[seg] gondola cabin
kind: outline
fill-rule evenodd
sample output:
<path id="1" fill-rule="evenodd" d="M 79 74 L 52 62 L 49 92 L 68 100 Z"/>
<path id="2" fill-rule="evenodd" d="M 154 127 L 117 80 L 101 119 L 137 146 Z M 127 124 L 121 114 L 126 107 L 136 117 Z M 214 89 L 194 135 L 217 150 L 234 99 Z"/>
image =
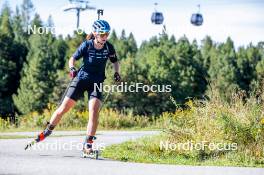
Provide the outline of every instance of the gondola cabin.
<path id="1" fill-rule="evenodd" d="M 194 13 L 193 15 L 192 13 L 191 20 L 191 24 L 195 25 L 196 26 L 201 26 L 203 23 L 203 18 L 202 14 L 198 13 Z"/>
<path id="2" fill-rule="evenodd" d="M 163 14 L 160 12 L 153 12 L 151 17 L 151 21 L 153 24 L 157 24 L 158 25 L 163 23 L 164 19 Z"/>

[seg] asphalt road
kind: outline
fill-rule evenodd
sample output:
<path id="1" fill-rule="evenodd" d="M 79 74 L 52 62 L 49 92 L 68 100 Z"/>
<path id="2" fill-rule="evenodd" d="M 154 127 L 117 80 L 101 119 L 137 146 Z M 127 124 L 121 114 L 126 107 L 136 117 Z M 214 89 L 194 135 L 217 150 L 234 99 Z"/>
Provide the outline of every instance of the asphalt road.
<path id="1" fill-rule="evenodd" d="M 24 149 L 25 144 L 33 139 L 0 139 L 0 175 L 12 175 L 23 174 L 27 175 L 46 174 L 54 174 L 73 175 L 77 174 L 102 175 L 181 175 L 264 175 L 264 168 L 244 168 L 236 167 L 190 166 L 151 164 L 136 163 L 120 162 L 101 158 L 97 160 L 86 158 L 87 159 L 81 158 L 81 144 L 83 140 L 83 136 L 79 136 L 85 133 L 83 132 L 55 132 L 54 135 L 69 135 L 62 137 L 50 137 L 43 142 L 26 151 Z M 155 134 L 158 132 L 146 131 L 109 131 L 105 132 L 99 132 L 96 142 L 99 149 L 108 145 L 123 142 L 127 140 L 134 139 L 147 135 Z M 9 135 L 36 135 L 36 133 L 26 132 L 22 133 L 12 133 Z"/>

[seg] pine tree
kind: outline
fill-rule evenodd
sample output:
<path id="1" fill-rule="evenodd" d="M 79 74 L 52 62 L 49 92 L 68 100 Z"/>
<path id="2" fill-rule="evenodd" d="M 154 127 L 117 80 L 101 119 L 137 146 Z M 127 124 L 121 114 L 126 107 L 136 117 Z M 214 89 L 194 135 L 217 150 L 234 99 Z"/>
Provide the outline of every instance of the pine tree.
<path id="1" fill-rule="evenodd" d="M 253 76 L 252 76 L 253 78 L 250 83 L 250 93 L 254 94 L 255 95 L 260 99 L 261 99 L 263 104 L 264 100 L 264 42 L 259 42 L 257 46 L 255 48 L 253 53 L 252 51 L 253 51 L 251 47 L 251 53 L 250 51 L 248 55 L 248 56 L 251 55 L 253 59 L 250 60 L 255 60 L 252 64 L 251 62 L 251 67 L 254 67 L 254 69 L 252 72 Z"/>
<path id="2" fill-rule="evenodd" d="M 130 57 L 135 57 L 135 56 L 137 52 L 137 44 L 135 39 L 133 33 L 130 33 L 128 39 L 128 51 L 127 55 L 132 56 Z"/>
<path id="3" fill-rule="evenodd" d="M 68 59 L 66 56 L 66 53 L 68 49 L 68 46 L 64 39 L 63 40 L 62 36 L 60 36 L 54 41 L 53 46 L 55 53 L 56 57 L 54 59 L 54 67 L 57 69 L 63 70 Z"/>
<path id="4" fill-rule="evenodd" d="M 176 39 L 174 35 L 173 34 L 170 38 L 170 42 L 176 44 Z"/>
<path id="5" fill-rule="evenodd" d="M 54 60 L 55 54 L 52 45 L 54 38 L 51 37 L 51 35 L 32 35 L 30 38 L 30 50 L 27 59 L 28 63 L 24 65 L 23 70 L 23 75 L 20 82 L 20 86 L 18 90 L 18 94 L 13 96 L 14 101 L 16 106 L 21 113 L 25 114 L 35 110 L 39 111 L 43 110 L 46 106 L 48 102 L 54 86 L 56 78 L 56 71 L 54 67 Z"/>
<path id="6" fill-rule="evenodd" d="M 31 0 L 23 0 L 21 7 L 21 13 L 22 21 L 22 25 L 24 29 L 25 33 L 26 32 L 28 27 L 30 24 L 32 16 L 32 13 L 35 11 L 34 6 Z"/>
<path id="7" fill-rule="evenodd" d="M 210 62 L 210 66 L 208 72 L 211 80 L 215 86 L 219 91 L 222 98 L 222 99 L 226 100 L 230 100 L 231 96 L 231 95 L 234 91 L 239 90 L 238 80 L 237 63 L 237 59 L 234 47 L 233 41 L 229 37 L 226 42 L 222 44 L 220 44 L 216 49 L 212 48 L 211 58 Z"/>
<path id="8" fill-rule="evenodd" d="M 208 36 L 206 36 L 202 41 L 201 52 L 203 59 L 203 66 L 207 69 L 209 69 L 211 57 L 211 48 L 214 47 L 212 39 Z"/>
<path id="9" fill-rule="evenodd" d="M 54 27 L 54 23 L 51 15 L 49 15 L 46 26 L 49 27 Z"/>
<path id="10" fill-rule="evenodd" d="M 109 42 L 110 42 L 115 45 L 117 40 L 118 40 L 118 38 L 115 30 L 114 29 L 111 33 L 109 40 Z"/>
<path id="11" fill-rule="evenodd" d="M 178 43 L 173 39 L 171 41 L 168 36 L 164 34 L 158 38 L 154 37 L 149 41 L 142 44 L 136 57 L 136 58 L 129 57 L 122 61 L 122 72 L 123 80 L 127 82 L 138 82 L 151 85 L 171 85 L 172 91 L 170 92 L 143 92 L 118 94 L 111 103 L 121 109 L 123 107 L 133 108 L 133 112 L 140 114 L 160 114 L 161 112 L 174 110 L 175 106 L 171 103 L 170 98 L 171 95 L 179 102 L 185 102 L 187 97 L 198 97 L 204 93 L 207 84 L 201 81 L 201 72 L 205 71 L 202 65 L 202 61 L 201 54 L 196 43 L 195 42 L 191 45 L 186 37 L 181 37 Z"/>
<path id="12" fill-rule="evenodd" d="M 12 94 L 16 92 L 19 84 L 20 74 L 19 74 L 22 67 L 23 62 L 26 52 L 25 47 L 14 39 L 14 33 L 12 25 L 12 20 L 10 15 L 11 11 L 7 5 L 5 5 L 2 12 L 1 16 L 0 33 L 0 86 L 0 115 L 5 116 L 9 114 L 14 115 L 14 107 L 12 99 Z"/>
<path id="13" fill-rule="evenodd" d="M 1 18 L 1 22 L 0 29 L 1 33 L 6 35 L 11 38 L 15 37 L 14 36 L 13 29 L 11 23 L 11 18 L 10 20 L 11 14 L 11 10 L 7 4 L 5 4 L 2 10 Z"/>
<path id="14" fill-rule="evenodd" d="M 38 28 L 43 26 L 43 23 L 41 19 L 39 14 L 36 13 L 32 21 L 31 22 L 31 26 L 34 27 L 34 25 L 37 29 Z"/>
<path id="15" fill-rule="evenodd" d="M 257 48 L 259 53 L 258 60 L 256 67 L 256 70 L 257 78 L 259 82 L 264 81 L 264 42 L 259 42 Z"/>
<path id="16" fill-rule="evenodd" d="M 18 7 L 16 7 L 16 9 L 12 24 L 14 32 L 15 38 L 15 40 L 23 45 L 25 45 L 28 49 L 29 45 L 28 40 L 28 36 L 26 32 L 25 32 L 23 28 L 22 19 L 20 11 Z"/>
<path id="17" fill-rule="evenodd" d="M 121 34 L 122 35 L 118 38 L 115 31 L 113 29 L 113 31 L 109 39 L 109 40 L 114 46 L 119 59 L 121 60 L 131 56 L 134 57 L 137 51 L 137 45 L 134 37 L 132 33 L 129 34 L 129 37 L 126 37 L 126 35 L 125 30 L 122 30 Z"/>
<path id="18" fill-rule="evenodd" d="M 0 86 L 0 115 L 3 116 L 7 115 L 14 112 L 11 95 L 14 90 L 13 87 L 13 83 L 17 81 L 15 81 L 16 73 L 16 64 L 13 59 L 11 49 L 12 49 L 13 41 L 9 36 L 1 33 L 0 36 Z"/>
<path id="19" fill-rule="evenodd" d="M 126 37 L 125 30 L 122 30 L 120 38 L 116 41 L 115 46 L 116 51 L 119 58 L 121 60 L 126 58 L 128 50 L 127 38 Z"/>
<path id="20" fill-rule="evenodd" d="M 198 96 L 202 96 L 204 93 L 206 89 L 209 84 L 209 76 L 207 70 L 208 68 L 205 63 L 204 57 L 203 57 L 200 49 L 199 48 L 196 40 L 194 40 L 191 46 L 192 47 L 191 50 L 193 60 L 192 65 L 193 68 L 195 68 L 195 77 L 194 75 L 195 81 L 195 86 L 193 86 L 194 90 L 194 94 L 192 95 Z"/>

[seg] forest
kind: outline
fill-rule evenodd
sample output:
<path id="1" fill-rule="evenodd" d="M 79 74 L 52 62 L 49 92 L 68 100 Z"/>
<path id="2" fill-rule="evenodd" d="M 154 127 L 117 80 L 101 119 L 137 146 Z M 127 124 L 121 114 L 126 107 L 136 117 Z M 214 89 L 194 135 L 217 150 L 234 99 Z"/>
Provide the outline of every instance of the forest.
<path id="1" fill-rule="evenodd" d="M 244 100 L 253 96 L 261 105 L 264 99 L 263 91 L 264 63 L 264 42 L 262 41 L 255 45 L 251 43 L 245 46 L 236 46 L 229 36 L 223 43 L 213 41 L 210 36 L 206 36 L 199 46 L 196 40 L 191 41 L 185 36 L 170 36 L 165 32 L 137 45 L 133 32 L 128 34 L 124 30 L 118 35 L 113 28 L 109 40 L 115 47 L 121 67 L 122 82 L 138 82 L 146 84 L 171 85 L 172 91 L 164 93 L 152 92 L 140 92 L 134 93 L 128 92 L 111 94 L 110 100 L 106 101 L 105 107 L 115 109 L 119 111 L 132 111 L 133 115 L 157 116 L 165 112 L 172 112 L 178 107 L 185 109 L 185 104 L 189 99 L 210 100 L 208 94 L 212 91 L 218 91 L 221 99 L 228 103 L 232 103 L 231 97 L 235 94 L 242 94 Z M 85 39 L 87 33 L 79 34 L 75 31 L 73 35 L 63 36 L 57 36 L 50 32 L 42 34 L 28 34 L 28 26 L 41 27 L 56 27 L 51 16 L 45 21 L 34 11 L 34 6 L 31 1 L 24 1 L 14 11 L 6 4 L 2 7 L 0 17 L 0 118 L 14 120 L 16 118 L 35 111 L 42 113 L 50 104 L 58 104 L 70 80 L 69 75 L 68 60 L 78 47 Z M 107 77 L 106 84 L 111 84 L 114 78 L 110 61 L 107 66 Z M 75 108 L 82 110 L 88 106 L 86 102 L 82 102 Z M 77 65 L 81 67 L 81 60 Z"/>

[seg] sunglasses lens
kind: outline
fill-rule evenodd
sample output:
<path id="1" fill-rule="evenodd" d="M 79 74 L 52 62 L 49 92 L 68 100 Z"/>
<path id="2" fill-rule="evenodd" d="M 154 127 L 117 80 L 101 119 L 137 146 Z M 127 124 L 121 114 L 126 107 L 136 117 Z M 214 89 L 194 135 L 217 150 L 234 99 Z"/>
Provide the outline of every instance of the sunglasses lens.
<path id="1" fill-rule="evenodd" d="M 104 33 L 100 34 L 100 37 L 104 37 L 109 35 L 109 33 Z"/>

